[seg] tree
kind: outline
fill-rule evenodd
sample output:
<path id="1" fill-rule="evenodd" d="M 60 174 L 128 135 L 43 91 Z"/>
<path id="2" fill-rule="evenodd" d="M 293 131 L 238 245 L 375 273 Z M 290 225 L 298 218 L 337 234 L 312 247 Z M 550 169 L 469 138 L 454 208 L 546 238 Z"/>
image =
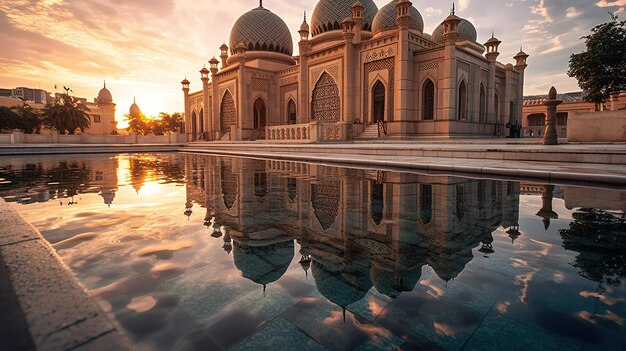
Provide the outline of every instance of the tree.
<path id="1" fill-rule="evenodd" d="M 586 51 L 571 55 L 570 60 L 568 75 L 577 79 L 580 87 L 585 91 L 585 100 L 593 102 L 598 106 L 604 103 L 614 94 L 626 90 L 626 21 L 619 21 L 617 14 L 612 16 L 611 21 L 598 25 L 591 30 L 592 34 L 580 38 L 586 40 Z"/>
<path id="2" fill-rule="evenodd" d="M 160 111 L 159 116 L 163 129 L 167 132 L 178 132 L 181 124 L 183 121 L 183 117 L 182 113 L 177 112 L 172 114 L 165 113 Z"/>
<path id="3" fill-rule="evenodd" d="M 124 115 L 129 125 L 128 130 L 132 132 L 136 133 L 140 135 L 145 135 L 150 133 L 150 129 L 149 122 L 144 113 L 134 114 L 135 115 L 127 114 Z"/>
<path id="4" fill-rule="evenodd" d="M 91 125 L 91 121 L 88 114 L 89 110 L 86 105 L 79 100 L 66 93 L 61 95 L 53 104 L 45 106 L 43 122 L 46 127 L 56 129 L 61 134 L 69 134 L 73 135 L 78 128 L 82 132 Z"/>
<path id="5" fill-rule="evenodd" d="M 0 131 L 6 130 L 7 131 L 11 131 L 15 129 L 19 129 L 19 116 L 11 109 L 7 107 L 2 106 L 0 109 Z"/>
<path id="6" fill-rule="evenodd" d="M 30 134 L 35 133 L 39 133 L 41 129 L 42 125 L 42 116 L 40 111 L 34 109 L 29 105 L 24 100 L 21 107 L 13 108 L 13 110 L 20 119 L 20 123 L 21 125 L 20 129 L 25 133 Z"/>

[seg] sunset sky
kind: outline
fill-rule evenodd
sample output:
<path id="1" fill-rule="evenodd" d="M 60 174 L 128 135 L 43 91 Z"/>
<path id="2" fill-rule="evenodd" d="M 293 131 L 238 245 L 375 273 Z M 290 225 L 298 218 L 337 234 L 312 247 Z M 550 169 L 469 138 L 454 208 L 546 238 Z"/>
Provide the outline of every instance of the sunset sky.
<path id="1" fill-rule="evenodd" d="M 218 57 L 220 44 L 227 42 L 231 26 L 241 14 L 259 4 L 254 0 L 1 0 L 0 8 L 0 88 L 13 88 L 17 86 L 40 87 L 54 93 L 54 84 L 71 86 L 77 96 L 94 99 L 105 80 L 118 106 L 116 118 L 121 121 L 135 95 L 139 105 L 146 115 L 156 115 L 159 111 L 174 112 L 183 110 L 180 81 L 186 76 L 190 79 L 192 92 L 201 89 L 198 70 L 214 55 Z M 590 28 L 609 19 L 609 13 L 625 14 L 626 0 L 460 0 L 457 4 L 457 15 L 468 19 L 477 27 L 479 43 L 485 42 L 493 31 L 502 42 L 499 61 L 510 62 L 521 46 L 530 55 L 525 94 L 546 93 L 552 84 L 561 92 L 579 90 L 576 81 L 566 76 L 569 54 L 583 50 L 583 43 L 579 38 L 589 32 Z M 264 6 L 283 18 L 293 32 L 294 46 L 297 52 L 297 31 L 302 21 L 302 11 L 312 14 L 316 1 L 293 0 L 289 1 L 264 0 Z M 421 12 L 425 22 L 425 32 L 431 33 L 447 14 L 451 5 L 439 0 L 412 0 L 415 7 Z M 380 9 L 386 0 L 374 0 Z"/>

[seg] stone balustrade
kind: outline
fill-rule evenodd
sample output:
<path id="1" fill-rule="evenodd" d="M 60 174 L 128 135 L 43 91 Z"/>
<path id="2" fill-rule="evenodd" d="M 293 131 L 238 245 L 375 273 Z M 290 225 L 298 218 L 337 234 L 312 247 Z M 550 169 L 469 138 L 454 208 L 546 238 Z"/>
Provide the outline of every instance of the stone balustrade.
<path id="1" fill-rule="evenodd" d="M 286 125 L 272 126 L 266 127 L 266 140 L 277 142 L 304 143 L 311 142 L 311 124 L 305 123 L 307 124 L 298 124 Z"/>

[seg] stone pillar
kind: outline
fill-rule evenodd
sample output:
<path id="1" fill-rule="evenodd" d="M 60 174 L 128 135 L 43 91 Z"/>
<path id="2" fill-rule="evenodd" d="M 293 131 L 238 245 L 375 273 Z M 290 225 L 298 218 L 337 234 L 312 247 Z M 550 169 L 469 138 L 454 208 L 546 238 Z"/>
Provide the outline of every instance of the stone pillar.
<path id="1" fill-rule="evenodd" d="M 501 103 L 505 105 L 501 115 L 501 124 L 506 124 L 507 122 L 514 123 L 513 116 L 514 111 L 510 109 L 512 98 L 512 81 L 513 67 L 510 63 L 505 66 L 505 74 L 504 95 Z M 502 128 L 504 133 L 508 133 L 507 128 Z"/>
<path id="2" fill-rule="evenodd" d="M 221 136 L 220 121 L 220 112 L 221 96 L 218 96 L 219 92 L 217 81 L 217 77 L 218 71 L 217 67 L 211 66 L 211 97 L 212 95 L 211 114 L 212 140 L 219 140 Z"/>
<path id="3" fill-rule="evenodd" d="M 410 10 L 412 3 L 408 0 L 400 0 L 396 5 L 396 23 L 399 29 L 398 34 L 398 50 L 395 62 L 395 88 L 397 92 L 394 104 L 394 121 L 402 122 L 397 129 L 390 126 L 390 132 L 394 134 L 405 135 L 409 132 L 415 133 L 415 130 L 408 130 L 408 126 L 407 121 L 411 120 L 412 82 L 413 73 L 411 68 L 412 64 L 412 57 L 409 46 L 409 27 L 412 21 Z"/>
<path id="4" fill-rule="evenodd" d="M 547 113 L 546 124 L 542 144 L 545 145 L 554 145 L 558 144 L 558 141 L 556 127 L 557 120 L 556 116 L 557 110 L 557 106 L 564 101 L 557 100 L 557 93 L 556 88 L 552 87 L 549 92 L 548 99 L 543 103 L 547 108 Z"/>
<path id="5" fill-rule="evenodd" d="M 558 219 L 558 214 L 553 211 L 552 204 L 553 197 L 554 185 L 544 185 L 542 193 L 542 207 L 536 215 L 543 218 L 542 222 L 544 223 L 544 228 L 547 230 L 549 227 L 551 219 Z"/>
<path id="6" fill-rule="evenodd" d="M 354 73 L 354 69 L 356 65 L 355 60 L 355 48 L 353 42 L 355 34 L 354 33 L 355 22 L 351 19 L 347 19 L 342 22 L 343 30 L 343 36 L 345 43 L 345 53 L 343 63 L 343 83 L 344 87 L 343 92 L 343 106 L 342 108 L 343 112 L 341 116 L 341 122 L 350 123 L 354 120 L 355 81 Z"/>
<path id="7" fill-rule="evenodd" d="M 182 88 L 184 95 L 184 111 L 185 117 L 184 121 L 185 125 L 186 140 L 191 142 L 191 124 L 192 126 L 191 118 L 189 102 L 189 86 L 190 82 L 186 78 L 181 82 Z"/>
<path id="8" fill-rule="evenodd" d="M 501 43 L 492 33 L 492 37 L 484 44 L 487 49 L 486 57 L 489 62 L 489 74 L 487 90 L 487 97 L 486 116 L 479 116 L 479 120 L 481 118 L 487 123 L 498 123 L 495 118 L 496 114 L 495 97 L 496 64 L 497 58 L 499 55 L 498 48 Z"/>
<path id="9" fill-rule="evenodd" d="M 306 21 L 306 12 L 304 15 L 304 20 L 299 31 L 300 37 L 299 45 L 300 59 L 300 66 L 298 86 L 297 116 L 296 123 L 301 124 L 310 122 L 310 118 L 309 114 L 310 110 L 309 105 L 309 97 L 308 66 L 309 58 L 307 54 L 311 51 L 311 44 L 308 38 L 309 34 L 309 26 Z"/>
<path id="10" fill-rule="evenodd" d="M 456 50 L 456 42 L 460 35 L 458 28 L 461 18 L 455 15 L 453 7 L 453 10 L 443 23 L 445 30 L 443 35 L 445 47 L 444 49 L 443 72 L 443 82 L 442 86 L 443 92 L 442 107 L 444 120 L 455 120 L 457 113 L 457 96 L 456 92 L 457 86 L 457 73 Z"/>
<path id="11" fill-rule="evenodd" d="M 210 130 L 209 123 L 209 119 L 208 117 L 210 113 L 209 110 L 209 70 L 204 67 L 200 70 L 201 76 L 201 80 L 203 84 L 203 106 L 202 125 L 202 130 L 198 130 L 198 139 L 202 138 L 203 140 L 207 140 L 206 131 Z"/>
<path id="12" fill-rule="evenodd" d="M 252 108 L 252 102 L 248 98 L 248 92 L 246 88 L 247 75 L 245 63 L 246 63 L 246 54 L 247 48 L 241 43 L 236 48 L 236 53 L 238 56 L 239 73 L 237 81 L 237 121 L 235 125 L 231 126 L 231 131 L 230 140 L 235 141 L 239 141 L 244 137 L 243 132 L 244 122 L 243 118 L 247 115 L 248 107 Z"/>

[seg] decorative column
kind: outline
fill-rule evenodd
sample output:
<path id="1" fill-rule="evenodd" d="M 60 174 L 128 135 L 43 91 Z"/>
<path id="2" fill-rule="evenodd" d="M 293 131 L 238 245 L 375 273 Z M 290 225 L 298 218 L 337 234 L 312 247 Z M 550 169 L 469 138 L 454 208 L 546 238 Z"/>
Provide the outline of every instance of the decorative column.
<path id="1" fill-rule="evenodd" d="M 218 92 L 217 87 L 216 80 L 216 76 L 218 72 L 218 67 L 220 62 L 213 56 L 209 61 L 211 76 L 211 99 L 209 99 L 210 111 L 210 117 L 209 121 L 210 127 L 207 129 L 210 133 L 211 140 L 217 140 L 219 137 L 219 127 L 218 118 L 219 110 L 215 107 L 219 105 L 219 97 L 217 97 Z"/>
<path id="2" fill-rule="evenodd" d="M 484 44 L 487 49 L 486 57 L 489 62 L 489 77 L 487 91 L 487 116 L 478 116 L 484 118 L 483 120 L 488 123 L 491 122 L 497 123 L 500 121 L 496 121 L 497 110 L 498 106 L 495 106 L 495 100 L 496 60 L 499 55 L 498 48 L 501 43 L 492 33 L 492 37 Z"/>
<path id="3" fill-rule="evenodd" d="M 450 15 L 443 21 L 444 33 L 443 35 L 445 47 L 444 51 L 443 74 L 443 99 L 442 103 L 443 111 L 443 118 L 446 120 L 455 120 L 457 113 L 457 101 L 456 97 L 457 81 L 456 45 L 456 42 L 460 36 L 458 29 L 461 18 L 455 15 L 454 4 Z"/>
<path id="4" fill-rule="evenodd" d="M 204 133 L 206 130 L 208 125 L 209 93 L 209 70 L 204 66 L 200 71 L 201 76 L 201 80 L 203 84 L 203 111 L 201 129 L 199 130 L 198 139 L 202 138 L 203 140 L 207 140 Z"/>
<path id="5" fill-rule="evenodd" d="M 517 105 L 515 106 L 516 110 L 516 116 L 519 116 L 519 123 L 523 125 L 524 124 L 522 112 L 523 108 L 523 100 L 524 80 L 525 70 L 527 67 L 527 58 L 530 56 L 524 52 L 520 47 L 520 52 L 514 56 L 516 63 L 514 67 L 519 73 L 518 85 L 517 90 Z"/>
<path id="6" fill-rule="evenodd" d="M 399 29 L 398 34 L 398 51 L 395 62 L 395 89 L 397 89 L 396 99 L 394 103 L 394 121 L 398 121 L 402 123 L 396 128 L 390 125 L 391 134 L 401 134 L 406 135 L 408 131 L 406 122 L 411 118 L 410 108 L 412 97 L 412 72 L 411 68 L 412 62 L 412 57 L 409 46 L 409 29 L 412 19 L 410 12 L 412 4 L 410 0 L 400 0 L 396 5 L 396 23 Z"/>
<path id="7" fill-rule="evenodd" d="M 191 125 L 191 119 L 189 101 L 189 88 L 190 82 L 189 82 L 186 77 L 183 81 L 181 81 L 183 93 L 184 93 L 184 103 L 185 125 L 185 132 L 187 136 L 187 141 L 191 141 L 191 131 L 190 133 Z"/>
<path id="8" fill-rule="evenodd" d="M 544 227 L 546 230 L 549 228 L 551 219 L 558 219 L 558 214 L 553 211 L 552 204 L 553 197 L 554 185 L 544 185 L 542 193 L 542 207 L 536 215 L 543 218 L 542 222 L 544 223 Z"/>
<path id="9" fill-rule="evenodd" d="M 244 116 L 252 116 L 252 112 L 248 108 L 252 109 L 252 103 L 247 96 L 248 92 L 246 88 L 247 75 L 245 63 L 246 63 L 246 54 L 247 48 L 243 42 L 240 42 L 235 49 L 235 55 L 237 56 L 237 60 L 239 71 L 239 76 L 237 80 L 237 96 L 238 94 L 237 103 L 237 120 L 235 125 L 231 126 L 230 139 L 240 141 L 244 137 L 243 132 L 244 126 Z"/>
<path id="10" fill-rule="evenodd" d="M 548 99 L 543 103 L 547 108 L 547 116 L 546 123 L 542 145 L 556 145 L 558 141 L 556 129 L 556 124 L 557 120 L 556 116 L 557 106 L 561 104 L 563 101 L 557 99 L 557 92 L 555 87 L 551 87 L 549 92 Z"/>
<path id="11" fill-rule="evenodd" d="M 343 64 L 343 84 L 345 89 L 343 89 L 343 104 L 342 109 L 341 122 L 347 123 L 351 124 L 354 118 L 353 113 L 354 108 L 355 84 L 354 80 L 355 54 L 355 48 L 353 42 L 355 36 L 354 31 L 355 23 L 353 19 L 348 18 L 342 21 L 343 35 L 342 33 L 345 43 L 345 52 Z"/>
<path id="12" fill-rule="evenodd" d="M 299 31 L 298 32 L 300 36 L 299 46 L 300 58 L 300 66 L 298 86 L 298 90 L 299 96 L 298 101 L 297 118 L 296 123 L 300 124 L 309 122 L 310 120 L 309 114 L 310 108 L 309 109 L 308 74 L 308 63 L 309 59 L 308 54 L 311 49 L 311 44 L 309 40 L 309 26 L 306 20 L 306 12 L 304 12 L 304 19 Z"/>
<path id="13" fill-rule="evenodd" d="M 224 42 L 220 47 L 220 51 L 221 67 L 222 69 L 226 67 L 227 66 L 228 52 L 229 48 L 228 47 Z"/>

